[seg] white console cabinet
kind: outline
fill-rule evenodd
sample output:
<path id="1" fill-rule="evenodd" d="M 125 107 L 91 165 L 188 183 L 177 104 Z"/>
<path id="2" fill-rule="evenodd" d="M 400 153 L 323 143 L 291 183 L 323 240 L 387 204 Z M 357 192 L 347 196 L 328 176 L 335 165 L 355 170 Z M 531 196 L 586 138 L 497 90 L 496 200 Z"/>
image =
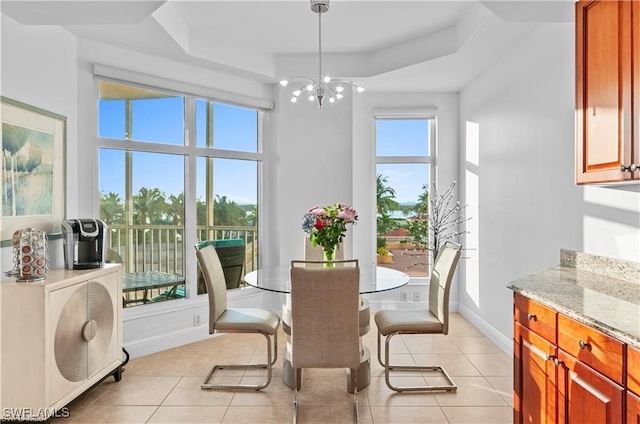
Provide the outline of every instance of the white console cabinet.
<path id="1" fill-rule="evenodd" d="M 122 266 L 118 264 L 107 264 L 102 268 L 87 270 L 54 269 L 48 272 L 46 280 L 36 283 L 19 283 L 14 280 L 3 281 L 0 286 L 1 323 L 0 352 L 0 410 L 23 410 L 27 413 L 59 410 L 100 380 L 117 370 L 118 379 L 123 358 L 122 343 Z"/>

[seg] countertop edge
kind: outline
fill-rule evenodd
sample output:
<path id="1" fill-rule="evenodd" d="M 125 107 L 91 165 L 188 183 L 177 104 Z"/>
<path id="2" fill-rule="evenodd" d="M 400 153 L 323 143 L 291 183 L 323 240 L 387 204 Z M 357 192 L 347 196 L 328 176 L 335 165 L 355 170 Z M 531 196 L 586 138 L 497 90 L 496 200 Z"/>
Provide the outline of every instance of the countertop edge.
<path id="1" fill-rule="evenodd" d="M 594 328 L 629 345 L 640 348 L 640 339 L 588 316 L 577 312 L 565 306 L 552 301 L 532 291 L 519 287 L 513 283 L 509 283 L 506 287 L 510 289 L 515 293 L 518 293 L 567 316 L 581 323 Z"/>

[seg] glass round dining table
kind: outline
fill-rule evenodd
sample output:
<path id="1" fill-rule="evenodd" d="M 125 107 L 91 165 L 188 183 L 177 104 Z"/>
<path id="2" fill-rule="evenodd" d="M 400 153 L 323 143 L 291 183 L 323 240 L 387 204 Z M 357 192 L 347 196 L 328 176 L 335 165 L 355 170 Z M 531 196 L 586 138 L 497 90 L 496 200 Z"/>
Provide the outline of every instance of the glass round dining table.
<path id="1" fill-rule="evenodd" d="M 360 294 L 366 294 L 377 293 L 398 288 L 407 284 L 410 278 L 407 274 L 400 271 L 384 267 L 373 265 L 360 265 Z M 282 293 L 290 293 L 291 289 L 290 278 L 290 265 L 279 265 L 281 266 L 266 267 L 247 273 L 244 277 L 244 282 L 250 286 L 265 290 Z"/>

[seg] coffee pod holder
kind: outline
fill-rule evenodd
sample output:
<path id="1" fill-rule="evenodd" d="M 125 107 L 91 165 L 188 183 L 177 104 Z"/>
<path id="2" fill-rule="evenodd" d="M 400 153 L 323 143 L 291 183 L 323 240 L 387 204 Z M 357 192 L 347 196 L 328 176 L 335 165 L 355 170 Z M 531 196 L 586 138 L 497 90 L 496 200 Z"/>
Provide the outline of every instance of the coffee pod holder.
<path id="1" fill-rule="evenodd" d="M 13 235 L 13 256 L 14 268 L 11 274 L 17 277 L 17 282 L 36 282 L 44 280 L 49 269 L 49 258 L 47 241 L 45 231 L 34 228 L 29 228 L 15 231 Z"/>

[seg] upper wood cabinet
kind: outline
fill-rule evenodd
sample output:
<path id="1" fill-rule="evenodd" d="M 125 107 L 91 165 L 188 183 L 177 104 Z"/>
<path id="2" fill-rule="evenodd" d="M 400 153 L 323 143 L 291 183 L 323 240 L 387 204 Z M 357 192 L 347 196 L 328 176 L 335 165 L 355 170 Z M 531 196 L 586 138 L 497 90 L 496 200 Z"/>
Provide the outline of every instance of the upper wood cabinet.
<path id="1" fill-rule="evenodd" d="M 640 111 L 640 3 L 629 1 L 588 0 L 576 2 L 576 180 L 577 184 L 620 182 L 640 179 L 640 120 L 638 116 Z"/>

